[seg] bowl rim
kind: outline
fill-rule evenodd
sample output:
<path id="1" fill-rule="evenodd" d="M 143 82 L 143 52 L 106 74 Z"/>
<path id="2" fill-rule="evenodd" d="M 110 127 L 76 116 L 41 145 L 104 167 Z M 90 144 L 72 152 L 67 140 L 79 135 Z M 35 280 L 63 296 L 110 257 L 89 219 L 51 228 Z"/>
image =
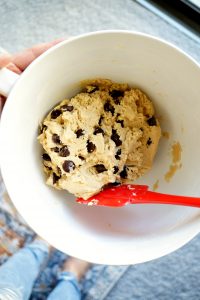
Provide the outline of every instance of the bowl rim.
<path id="1" fill-rule="evenodd" d="M 188 59 L 194 65 L 198 68 L 200 73 L 200 64 L 196 60 L 179 48 L 171 43 L 160 38 L 144 33 L 136 31 L 124 30 L 101 30 L 82 34 L 68 39 L 63 41 L 49 49 L 32 62 L 22 74 L 12 90 L 9 95 L 2 113 L 0 124 L 0 144 L 2 139 L 3 133 L 7 131 L 4 125 L 4 121 L 7 117 L 7 111 L 10 105 L 10 99 L 12 98 L 16 88 L 21 81 L 25 77 L 31 72 L 32 68 L 52 52 L 53 52 L 57 49 L 62 47 L 77 40 L 83 39 L 92 36 L 103 35 L 108 34 L 127 34 L 131 36 L 136 36 L 143 37 L 148 39 L 153 40 L 170 48 L 172 48 L 181 55 Z M 179 242 L 174 245 L 168 245 L 165 249 L 161 251 L 159 255 L 152 253 L 148 259 L 141 259 L 141 261 L 137 260 L 135 263 L 134 257 L 126 256 L 117 261 L 115 257 L 111 258 L 100 257 L 96 260 L 92 259 L 87 254 L 83 257 L 79 258 L 84 259 L 93 263 L 107 264 L 118 265 L 124 265 L 145 262 L 157 258 L 161 257 L 176 250 L 181 247 L 195 237 L 200 231 L 200 219 L 195 218 L 192 222 L 188 228 L 192 226 L 193 230 L 190 230 L 190 234 L 182 237 Z M 6 187 L 8 192 L 11 196 L 12 201 L 15 207 L 18 209 L 18 205 L 15 203 L 15 199 L 14 192 L 12 189 L 12 184 L 4 171 L 6 167 L 3 159 L 3 155 L 5 147 L 0 147 L 0 164 L 2 176 Z M 43 237 L 39 232 L 39 231 L 31 226 L 31 221 L 26 219 L 26 213 L 19 211 L 20 213 L 30 227 L 37 233 Z M 182 229 L 178 228 L 175 230 L 179 231 Z M 68 253 L 69 255 L 73 255 L 73 253 Z M 63 251 L 60 246 L 59 250 Z M 193 223 L 197 224 L 195 227 Z M 181 225 L 180 228 L 185 227 Z"/>

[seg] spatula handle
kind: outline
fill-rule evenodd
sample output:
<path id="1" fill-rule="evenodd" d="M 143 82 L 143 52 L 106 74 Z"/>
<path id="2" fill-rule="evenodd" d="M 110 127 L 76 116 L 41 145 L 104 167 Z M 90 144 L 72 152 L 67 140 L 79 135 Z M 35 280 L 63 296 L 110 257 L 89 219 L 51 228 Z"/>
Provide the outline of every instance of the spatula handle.
<path id="1" fill-rule="evenodd" d="M 169 195 L 155 192 L 149 191 L 148 191 L 140 197 L 132 197 L 134 198 L 130 200 L 131 204 L 139 203 L 143 203 L 160 204 L 165 204 L 182 205 L 187 206 L 200 207 L 200 198 L 194 197 L 181 196 L 173 195 Z"/>

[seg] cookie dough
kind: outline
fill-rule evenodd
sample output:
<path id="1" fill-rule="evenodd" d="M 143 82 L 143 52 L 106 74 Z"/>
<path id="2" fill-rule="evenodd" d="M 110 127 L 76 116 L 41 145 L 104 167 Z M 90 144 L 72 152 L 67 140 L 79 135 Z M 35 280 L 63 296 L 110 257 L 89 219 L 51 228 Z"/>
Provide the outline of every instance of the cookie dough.
<path id="1" fill-rule="evenodd" d="M 44 170 L 47 177 L 47 184 L 58 189 L 63 189 L 72 193 L 76 196 L 86 199 L 102 190 L 104 186 L 110 183 L 114 184 L 132 182 L 145 173 L 151 168 L 161 134 L 160 125 L 154 114 L 154 108 L 150 99 L 139 89 L 131 88 L 126 84 L 120 84 L 104 79 L 97 79 L 95 80 L 85 81 L 83 91 L 70 99 L 65 99 L 50 112 L 44 120 L 40 128 L 41 132 L 39 136 L 39 140 L 44 150 L 43 157 Z"/>

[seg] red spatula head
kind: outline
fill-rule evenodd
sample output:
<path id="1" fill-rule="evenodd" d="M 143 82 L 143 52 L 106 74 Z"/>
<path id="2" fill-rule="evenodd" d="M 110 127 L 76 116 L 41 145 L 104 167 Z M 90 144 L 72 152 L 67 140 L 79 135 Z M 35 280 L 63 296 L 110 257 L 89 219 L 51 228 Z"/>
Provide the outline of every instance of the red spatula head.
<path id="1" fill-rule="evenodd" d="M 79 198 L 76 201 L 79 203 L 90 205 L 105 206 L 115 207 L 119 207 L 123 206 L 127 204 L 165 204 L 180 205 L 189 206 L 200 207 L 200 197 L 192 197 L 176 195 L 161 194 L 156 192 L 148 191 L 148 186 L 144 185 L 133 185 L 129 184 L 127 185 L 123 185 L 115 187 L 108 188 L 104 190 L 98 194 L 86 200 Z"/>
<path id="2" fill-rule="evenodd" d="M 121 185 L 119 186 L 105 189 L 96 195 L 89 198 L 89 199 L 85 200 L 82 198 L 77 198 L 76 200 L 78 203 L 90 205 L 104 206 L 117 207 L 123 206 L 128 204 L 133 203 L 134 199 L 137 203 L 138 200 L 142 199 L 147 192 L 148 188 L 148 186 L 144 185 Z"/>

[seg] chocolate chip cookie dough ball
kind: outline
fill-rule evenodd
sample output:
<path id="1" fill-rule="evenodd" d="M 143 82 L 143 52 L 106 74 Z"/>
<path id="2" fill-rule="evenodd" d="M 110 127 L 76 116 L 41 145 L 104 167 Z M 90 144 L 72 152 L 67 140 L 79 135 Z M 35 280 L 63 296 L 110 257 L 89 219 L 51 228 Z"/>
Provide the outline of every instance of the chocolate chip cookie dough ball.
<path id="1" fill-rule="evenodd" d="M 47 178 L 47 184 L 56 188 L 67 190 L 77 196 L 86 199 L 100 191 L 103 187 L 109 183 L 124 182 L 132 182 L 150 169 L 156 152 L 161 133 L 160 126 L 154 114 L 154 108 L 152 103 L 144 93 L 138 89 L 131 88 L 126 84 L 118 84 L 109 80 L 99 79 L 84 82 L 85 86 L 82 92 L 70 99 L 65 99 L 51 111 L 42 123 L 39 140 L 44 150 L 43 158 L 44 168 Z"/>

